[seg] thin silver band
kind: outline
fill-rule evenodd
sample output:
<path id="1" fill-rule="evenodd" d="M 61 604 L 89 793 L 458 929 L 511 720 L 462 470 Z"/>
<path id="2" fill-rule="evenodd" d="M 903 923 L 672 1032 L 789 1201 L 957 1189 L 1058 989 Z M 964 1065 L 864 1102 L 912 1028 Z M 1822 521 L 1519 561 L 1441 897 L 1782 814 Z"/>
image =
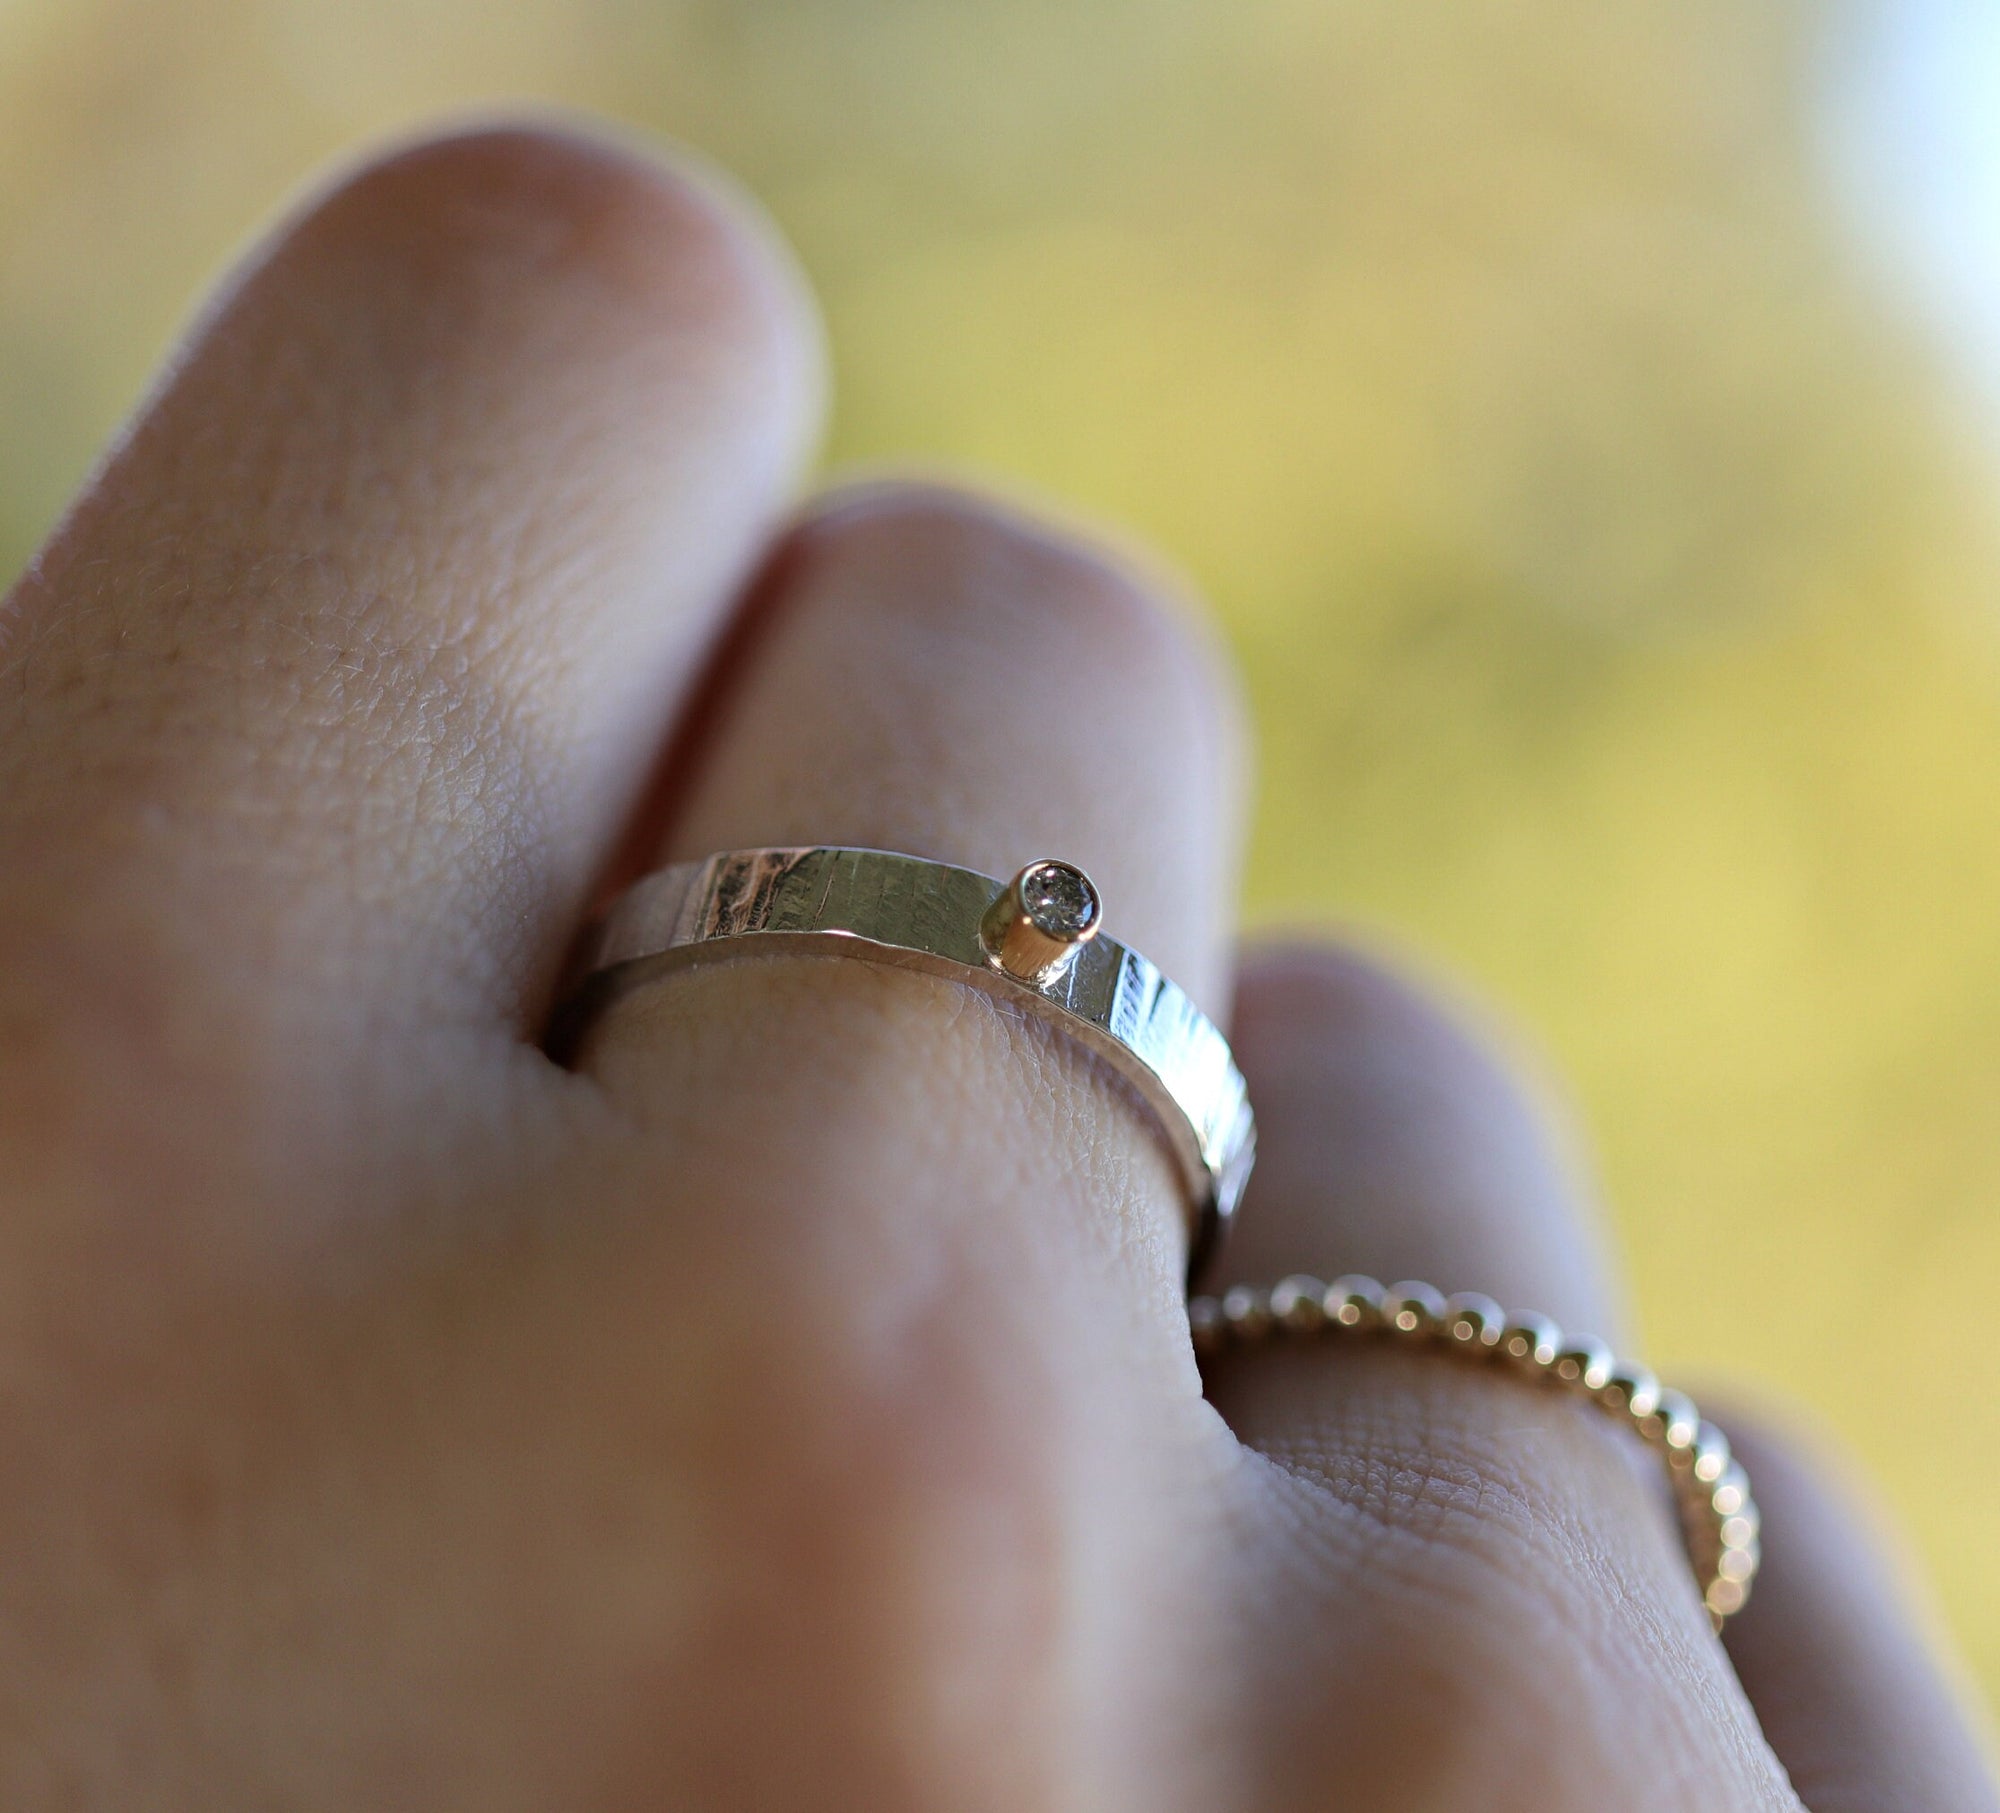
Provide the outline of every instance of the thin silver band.
<path id="1" fill-rule="evenodd" d="M 1254 1157 L 1254 1124 L 1244 1084 L 1224 1036 L 1185 993 L 1142 956 L 1089 927 L 1057 954 L 1060 968 L 1038 981 L 1010 971 L 1013 946 L 997 951 L 988 929 L 1037 868 L 1081 875 L 1064 864 L 1031 864 L 1012 883 L 943 863 L 865 848 L 813 847 L 732 851 L 655 871 L 621 894 L 588 935 L 579 958 L 582 980 L 552 1035 L 552 1046 L 571 1046 L 608 1002 L 637 983 L 707 955 L 794 950 L 848 955 L 970 982 L 1077 1037 L 1133 1085 L 1165 1133 L 1186 1184 L 1190 1206 L 1190 1277 L 1207 1258 L 1235 1210 Z"/>

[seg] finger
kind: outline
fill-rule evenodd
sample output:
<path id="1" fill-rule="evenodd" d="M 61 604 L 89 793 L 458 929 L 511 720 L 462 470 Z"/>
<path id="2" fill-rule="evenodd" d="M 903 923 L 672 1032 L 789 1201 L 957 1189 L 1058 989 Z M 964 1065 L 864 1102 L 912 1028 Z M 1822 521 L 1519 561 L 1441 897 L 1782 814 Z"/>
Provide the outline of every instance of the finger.
<path id="1" fill-rule="evenodd" d="M 1727 1422 L 1734 1448 L 1751 1470 L 1762 1515 L 1765 1558 L 1750 1605 L 1727 1626 L 1728 1649 L 1773 1748 L 1812 1813 L 1993 1813 L 2000 1805 L 1991 1749 L 1966 1686 L 1945 1663 L 1946 1645 L 1882 1529 L 1828 1463 L 1731 1410 Z"/>
<path id="2" fill-rule="evenodd" d="M 1248 954 L 1242 972 L 1233 1031 L 1251 1066 L 1259 1118 L 1277 1130 L 1259 1141 L 1256 1214 L 1241 1216 L 1222 1261 L 1221 1279 L 1264 1281 L 1300 1270 L 1431 1280 L 1446 1290 L 1477 1289 L 1510 1306 L 1550 1315 L 1569 1328 L 1615 1337 L 1622 1319 L 1600 1228 L 1589 1208 L 1578 1165 L 1551 1104 L 1531 1093 L 1522 1058 L 1496 1059 L 1497 1034 L 1475 1036 L 1476 1013 L 1465 1003 L 1448 1009 L 1367 957 L 1325 944 L 1275 945 Z"/>
<path id="3" fill-rule="evenodd" d="M 901 1664 L 890 1726 L 919 1737 L 917 1773 L 995 1807 L 1048 1798 L 1046 1733 L 1060 1732 L 1063 1776 L 1107 1803 L 1149 1767 L 1185 1702 L 1161 1632 L 1186 1627 L 1193 1457 L 1217 1450 L 1185 1428 L 1202 1410 L 1186 1337 L 1184 1204 L 1157 1126 L 1075 1041 L 962 983 L 842 957 L 777 956 L 698 964 L 628 992 L 598 1020 L 578 1057 L 636 1129 L 617 1188 L 671 1231 L 671 1326 L 720 1341 L 702 1373 L 738 1430 L 811 1480 L 814 1574 L 746 1609 L 739 1656 L 788 1654 L 792 1601 L 859 1593 Z M 1038 854 L 1079 862 L 1103 891 L 1105 929 L 1153 957 L 1212 1007 L 1223 990 L 1235 843 L 1234 700 L 1208 644 L 1160 579 L 1008 509 L 936 489 L 892 486 L 823 506 L 785 544 L 686 778 L 663 854 L 816 842 L 882 847 L 1007 875 Z M 962 1779 L 975 1729 L 1020 1732 L 1023 1780 Z M 743 1702 L 784 1716 L 767 1661 L 741 1680 Z M 1160 1412 L 1160 1379 L 1178 1378 L 1179 1441 Z M 817 1706 L 848 1687 L 818 1679 L 805 1690 Z M 872 1664 L 867 1643 L 852 1647 L 863 1696 Z M 800 1483 L 778 1479 L 763 1499 L 790 1503 Z M 933 1749 L 940 1714 L 959 1737 Z"/>
<path id="4" fill-rule="evenodd" d="M 1213 1400 L 1241 1436 L 1280 1464 L 1248 1472 L 1249 1519 L 1263 1531 L 1244 1596 L 1252 1608 L 1286 1597 L 1285 1642 L 1244 1629 L 1263 1753 L 1281 1759 L 1269 1804 L 1312 1806 L 1306 1785 L 1337 1767 L 1360 1805 L 1371 1789 L 1414 1805 L 1447 1805 L 1503 1781 L 1511 1803 L 1561 1808 L 1791 1805 L 1703 1613 L 1655 1455 L 1591 1405 L 1441 1351 L 1343 1340 L 1227 1352 L 1206 1368 Z M 1224 1272 L 1240 1279 L 1361 1270 L 1495 1296 L 1509 1309 L 1556 1313 L 1573 1332 L 1610 1330 L 1616 1313 L 1583 1188 L 1548 1115 L 1494 1051 L 1411 985 L 1352 953 L 1295 945 L 1246 958 L 1232 1027 L 1259 1114 L 1260 1155 Z"/>
<path id="5" fill-rule="evenodd" d="M 1234 870 L 1237 731 L 1218 663 L 1165 582 L 999 506 L 936 489 L 890 485 L 823 505 L 787 542 L 764 589 L 753 635 L 708 714 L 711 730 L 682 791 L 664 854 L 675 858 L 770 844 L 846 844 L 898 850 L 1007 876 L 1039 853 L 1079 862 L 1103 892 L 1106 925 L 1213 1006 L 1221 992 Z M 1072 1042 L 1022 1023 L 964 985 L 824 959 L 709 968 L 667 978 L 622 1002 L 597 1029 L 586 1061 L 625 1098 L 645 1103 L 686 1141 L 713 1149 L 724 1126 L 756 1129 L 757 1162 L 823 1177 L 829 1160 L 878 1172 L 865 1197 L 895 1258 L 843 1228 L 842 1242 L 896 1268 L 962 1218 L 982 1223 L 981 1251 L 1005 1230 L 1063 1245 L 1077 1230 L 1116 1231 L 1149 1253 L 1162 1307 L 1172 1306 L 1185 1211 L 1156 1125 Z"/>
<path id="6" fill-rule="evenodd" d="M 183 1084 L 285 1103 L 284 1145 L 336 1168 L 421 1126 L 444 1093 L 532 1017 L 587 883 L 782 496 L 814 406 L 814 342 L 798 287 L 763 228 L 707 181 L 565 133 L 498 129 L 421 145 L 371 165 L 307 208 L 233 280 L 10 604 L 0 689 L 0 1012 L 43 1078 L 91 1065 L 91 1097 L 123 1065 L 115 1112 L 126 1128 L 136 1093 L 168 1124 L 206 1129 L 216 1113 L 184 1114 Z M 356 1096 L 383 1111 L 368 1142 L 352 1137 Z M 385 1036 L 411 1041 L 385 1062 Z"/>

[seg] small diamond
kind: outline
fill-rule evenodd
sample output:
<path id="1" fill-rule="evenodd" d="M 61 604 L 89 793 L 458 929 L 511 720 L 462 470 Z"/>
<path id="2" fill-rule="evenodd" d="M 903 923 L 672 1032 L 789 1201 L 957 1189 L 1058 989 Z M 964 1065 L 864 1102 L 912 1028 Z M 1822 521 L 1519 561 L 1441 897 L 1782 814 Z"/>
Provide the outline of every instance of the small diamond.
<path id="1" fill-rule="evenodd" d="M 1081 938 L 1094 927 L 1101 907 L 1094 888 L 1081 871 L 1065 863 L 1045 862 L 1031 867 L 1021 878 L 1019 889 L 1023 910 L 1032 925 L 1047 936 L 1067 942 Z"/>

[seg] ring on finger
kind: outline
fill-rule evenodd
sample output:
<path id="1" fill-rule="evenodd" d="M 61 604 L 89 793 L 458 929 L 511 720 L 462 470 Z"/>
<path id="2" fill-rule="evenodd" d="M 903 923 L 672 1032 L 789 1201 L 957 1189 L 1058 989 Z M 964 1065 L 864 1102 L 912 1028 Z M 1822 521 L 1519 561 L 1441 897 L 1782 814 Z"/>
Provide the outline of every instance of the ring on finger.
<path id="1" fill-rule="evenodd" d="M 747 951 L 807 950 L 914 968 L 972 984 L 1049 1022 L 1112 1065 L 1134 1088 L 1160 1127 L 1184 1177 L 1189 1207 L 1189 1279 L 1199 1274 L 1234 1214 L 1254 1160 L 1255 1130 L 1245 1084 L 1223 1035 L 1183 991 L 1142 955 L 1101 932 L 1104 903 L 1080 867 L 1050 858 L 1029 863 L 1005 883 L 968 869 L 893 852 L 821 846 L 730 851 L 657 870 L 626 889 L 591 929 L 579 959 L 580 981 L 557 1018 L 550 1045 L 561 1056 L 613 998 L 677 966 Z"/>
<path id="2" fill-rule="evenodd" d="M 1608 1412 L 1665 1455 L 1688 1552 L 1712 1626 L 1717 1630 L 1746 1603 L 1760 1562 L 1760 1519 L 1746 1473 L 1719 1427 L 1703 1419 L 1690 1397 L 1662 1385 L 1647 1369 L 1621 1361 L 1594 1338 L 1568 1336 L 1545 1316 L 1508 1313 L 1490 1298 L 1472 1292 L 1447 1297 L 1428 1284 L 1409 1280 L 1386 1286 L 1369 1277 L 1349 1274 L 1328 1283 L 1300 1273 L 1267 1288 L 1239 1284 L 1222 1295 L 1191 1298 L 1188 1317 L 1198 1357 L 1275 1340 L 1350 1334 L 1444 1349 L 1562 1389 Z"/>

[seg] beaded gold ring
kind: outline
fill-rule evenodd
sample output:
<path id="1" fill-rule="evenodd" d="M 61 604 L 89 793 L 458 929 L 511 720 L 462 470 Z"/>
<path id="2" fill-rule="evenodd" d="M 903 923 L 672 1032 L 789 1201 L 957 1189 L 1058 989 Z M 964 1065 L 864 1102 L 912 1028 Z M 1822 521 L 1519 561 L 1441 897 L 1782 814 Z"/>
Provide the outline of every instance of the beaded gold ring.
<path id="1" fill-rule="evenodd" d="M 1477 1292 L 1447 1297 L 1428 1284 L 1409 1280 L 1386 1286 L 1367 1276 L 1347 1275 L 1328 1283 L 1296 1274 L 1271 1287 L 1236 1286 L 1222 1295 L 1191 1298 L 1188 1317 L 1198 1357 L 1272 1340 L 1349 1333 L 1427 1345 L 1561 1389 L 1607 1412 L 1664 1455 L 1680 1514 L 1684 1540 L 1712 1625 L 1717 1630 L 1746 1603 L 1760 1562 L 1759 1517 L 1747 1476 L 1721 1429 L 1703 1419 L 1690 1397 L 1662 1385 L 1647 1369 L 1621 1361 L 1594 1338 L 1568 1336 L 1545 1316 L 1510 1313 Z"/>

